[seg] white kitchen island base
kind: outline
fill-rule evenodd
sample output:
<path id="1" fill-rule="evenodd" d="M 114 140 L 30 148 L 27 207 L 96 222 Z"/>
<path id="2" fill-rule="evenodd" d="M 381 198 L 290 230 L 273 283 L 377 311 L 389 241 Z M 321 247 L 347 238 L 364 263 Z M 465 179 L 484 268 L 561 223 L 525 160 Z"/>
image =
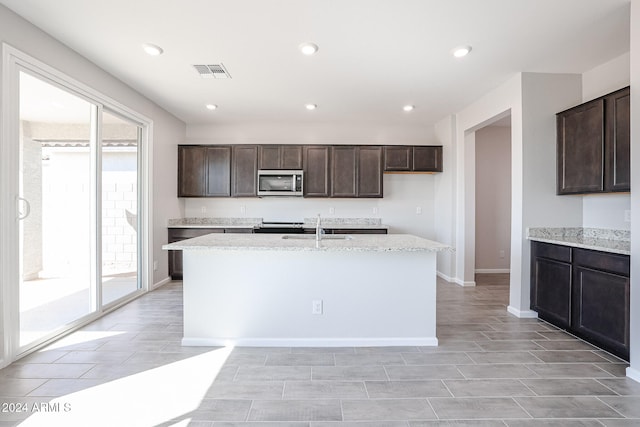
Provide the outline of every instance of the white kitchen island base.
<path id="1" fill-rule="evenodd" d="M 186 346 L 378 346 L 436 346 L 436 251 L 442 249 L 422 250 L 346 250 L 334 242 L 320 242 L 330 247 L 313 250 L 239 249 L 193 246 L 182 246 L 184 265 L 184 337 L 181 343 Z M 313 314 L 314 304 L 316 309 L 321 308 L 321 314 Z M 210 235 L 212 239 L 224 238 Z"/>

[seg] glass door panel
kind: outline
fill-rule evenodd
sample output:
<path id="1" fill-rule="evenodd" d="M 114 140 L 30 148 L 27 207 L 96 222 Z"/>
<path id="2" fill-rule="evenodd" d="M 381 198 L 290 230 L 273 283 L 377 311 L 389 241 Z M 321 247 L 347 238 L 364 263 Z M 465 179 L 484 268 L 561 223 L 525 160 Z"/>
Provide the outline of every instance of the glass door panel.
<path id="1" fill-rule="evenodd" d="M 139 263 L 138 206 L 138 145 L 141 132 L 139 126 L 106 111 L 102 115 L 101 161 L 102 167 L 101 181 L 102 185 L 102 276 L 101 281 L 103 306 L 138 290 L 140 286 L 138 271 Z"/>
<path id="2" fill-rule="evenodd" d="M 19 347 L 31 346 L 96 310 L 92 262 L 94 255 L 92 201 L 95 196 L 91 150 L 92 132 L 91 116 L 96 106 L 51 84 L 24 72 L 20 72 L 20 193 L 21 215 L 19 239 L 20 269 L 19 298 Z"/>

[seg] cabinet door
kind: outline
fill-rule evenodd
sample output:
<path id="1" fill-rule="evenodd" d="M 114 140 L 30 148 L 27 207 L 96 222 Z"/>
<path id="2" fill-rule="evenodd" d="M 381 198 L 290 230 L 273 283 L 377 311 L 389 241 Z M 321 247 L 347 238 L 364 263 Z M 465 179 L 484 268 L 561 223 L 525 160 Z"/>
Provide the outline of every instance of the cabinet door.
<path id="1" fill-rule="evenodd" d="M 626 192 L 630 190 L 630 89 L 626 88 L 610 95 L 605 98 L 606 118 L 606 138 L 605 142 L 607 163 L 607 167 L 605 173 L 605 190 L 615 192 Z"/>
<path id="2" fill-rule="evenodd" d="M 286 145 L 282 145 L 280 150 L 281 164 L 282 169 L 301 170 L 303 167 L 303 161 L 302 146 Z"/>
<path id="3" fill-rule="evenodd" d="M 178 197 L 200 197 L 204 196 L 206 191 L 205 187 L 206 173 L 206 151 L 204 146 L 178 146 Z"/>
<path id="4" fill-rule="evenodd" d="M 389 231 L 385 228 L 370 228 L 372 229 L 356 228 L 351 229 L 343 228 L 339 228 L 335 229 L 329 229 L 330 233 L 327 234 L 387 234 Z"/>
<path id="5" fill-rule="evenodd" d="M 280 169 L 280 146 L 276 145 L 260 145 L 259 148 L 259 169 L 265 169 L 269 170 L 274 169 Z"/>
<path id="6" fill-rule="evenodd" d="M 442 146 L 413 146 L 413 171 L 420 172 L 442 172 Z"/>
<path id="7" fill-rule="evenodd" d="M 358 150 L 357 186 L 357 197 L 367 198 L 383 197 L 383 178 L 382 174 L 383 170 L 383 152 L 382 147 L 370 146 L 359 146 Z"/>
<path id="8" fill-rule="evenodd" d="M 557 114 L 557 194 L 567 194 L 599 192 L 604 191 L 604 99 L 597 99 L 561 113 Z"/>
<path id="9" fill-rule="evenodd" d="M 629 326 L 630 304 L 630 281 L 628 277 L 592 269 L 582 266 L 575 266 L 574 271 L 573 309 L 572 330 L 577 334 L 626 360 L 629 360 Z"/>
<path id="10" fill-rule="evenodd" d="M 353 146 L 333 146 L 331 152 L 331 197 L 357 197 L 357 147 Z"/>
<path id="11" fill-rule="evenodd" d="M 563 328 L 569 328 L 571 320 L 570 316 L 571 308 L 571 266 L 570 264 L 539 257 L 535 257 L 532 274 L 534 287 L 531 304 L 533 310 L 538 311 L 539 317 Z"/>
<path id="12" fill-rule="evenodd" d="M 206 148 L 206 196 L 211 197 L 229 197 L 231 194 L 231 146 L 213 146 Z"/>
<path id="13" fill-rule="evenodd" d="M 409 146 L 384 146 L 384 171 L 411 171 L 413 166 L 413 149 Z"/>
<path id="14" fill-rule="evenodd" d="M 330 146 L 304 146 L 304 193 L 305 197 L 330 197 Z"/>
<path id="15" fill-rule="evenodd" d="M 257 146 L 247 146 L 240 145 L 233 146 L 232 165 L 232 196 L 237 197 L 249 197 L 257 195 Z"/>

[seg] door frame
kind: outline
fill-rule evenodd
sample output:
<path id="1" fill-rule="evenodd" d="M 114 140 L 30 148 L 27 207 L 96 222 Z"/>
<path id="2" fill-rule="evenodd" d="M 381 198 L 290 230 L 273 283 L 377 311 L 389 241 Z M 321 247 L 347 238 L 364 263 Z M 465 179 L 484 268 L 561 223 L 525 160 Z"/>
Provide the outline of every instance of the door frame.
<path id="1" fill-rule="evenodd" d="M 152 196 L 151 186 L 152 162 L 153 121 L 147 117 L 6 43 L 2 43 L 2 91 L 0 125 L 0 231 L 0 293 L 2 300 L 0 307 L 0 368 L 23 356 L 80 327 L 95 320 L 110 311 L 138 297 L 149 290 L 153 272 L 150 260 L 152 252 L 152 220 L 151 216 Z M 86 100 L 98 106 L 98 111 L 108 110 L 128 119 L 140 126 L 141 136 L 138 153 L 139 201 L 138 223 L 139 237 L 139 266 L 138 270 L 140 289 L 103 307 L 99 296 L 96 311 L 74 322 L 62 331 L 58 331 L 31 348 L 21 351 L 19 347 L 19 285 L 20 281 L 19 250 L 19 230 L 17 217 L 19 189 L 19 144 L 9 142 L 19 140 L 19 73 L 23 70 Z M 101 254 L 100 236 L 96 236 L 96 253 Z M 100 211 L 95 213 L 94 224 L 100 225 L 101 217 Z M 100 285 L 99 268 L 96 273 L 95 284 Z M 99 127 L 96 135 L 100 143 Z"/>

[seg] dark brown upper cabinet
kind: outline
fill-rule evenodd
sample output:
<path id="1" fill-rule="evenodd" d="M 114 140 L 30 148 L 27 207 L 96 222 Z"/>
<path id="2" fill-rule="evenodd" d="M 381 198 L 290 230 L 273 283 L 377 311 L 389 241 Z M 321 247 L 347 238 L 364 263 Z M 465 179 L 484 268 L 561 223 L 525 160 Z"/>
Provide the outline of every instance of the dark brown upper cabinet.
<path id="1" fill-rule="evenodd" d="M 296 145 L 260 145 L 258 153 L 258 168 L 261 169 L 271 170 L 286 169 L 298 170 L 302 169 L 303 163 L 303 151 L 302 146 Z"/>
<path id="2" fill-rule="evenodd" d="M 384 146 L 384 172 L 442 172 L 442 146 Z"/>
<path id="3" fill-rule="evenodd" d="M 357 147 L 353 146 L 334 146 L 331 150 L 331 197 L 342 197 L 353 198 L 357 197 Z"/>
<path id="4" fill-rule="evenodd" d="M 252 145 L 234 145 L 232 152 L 232 197 L 253 197 L 257 195 L 257 178 L 258 146 Z"/>
<path id="5" fill-rule="evenodd" d="M 605 158 L 607 162 L 605 166 L 605 191 L 618 192 L 625 192 L 630 191 L 631 186 L 630 177 L 630 89 L 626 88 L 622 90 L 615 92 L 605 98 L 605 109 L 607 116 L 605 119 Z"/>
<path id="6" fill-rule="evenodd" d="M 358 153 L 357 198 L 378 198 L 383 197 L 383 151 L 382 147 L 376 146 L 358 146 Z"/>
<path id="7" fill-rule="evenodd" d="M 384 171 L 399 171 L 408 172 L 412 171 L 413 165 L 413 148 L 410 146 L 384 146 Z"/>
<path id="8" fill-rule="evenodd" d="M 382 147 L 376 146 L 333 146 L 331 152 L 331 197 L 359 198 L 382 197 L 383 193 L 382 181 L 383 155 Z"/>
<path id="9" fill-rule="evenodd" d="M 178 146 L 178 197 L 229 197 L 231 193 L 231 146 Z"/>
<path id="10" fill-rule="evenodd" d="M 330 197 L 330 154 L 331 148 L 328 146 L 305 146 L 303 151 L 304 155 L 304 197 Z"/>
<path id="11" fill-rule="evenodd" d="M 413 171 L 418 172 L 442 172 L 442 146 L 413 146 Z"/>
<path id="12" fill-rule="evenodd" d="M 557 194 L 577 194 L 630 191 L 630 91 L 628 87 L 556 114 L 557 116 Z"/>

